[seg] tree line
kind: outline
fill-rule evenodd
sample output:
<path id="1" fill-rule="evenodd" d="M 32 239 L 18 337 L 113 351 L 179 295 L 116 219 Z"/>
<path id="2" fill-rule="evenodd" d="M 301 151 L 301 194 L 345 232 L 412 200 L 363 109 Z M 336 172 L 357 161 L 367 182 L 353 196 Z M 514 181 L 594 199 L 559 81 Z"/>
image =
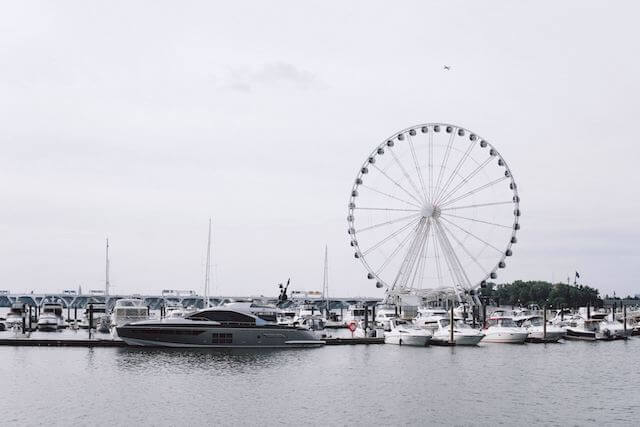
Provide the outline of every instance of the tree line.
<path id="1" fill-rule="evenodd" d="M 522 281 L 518 280 L 508 284 L 502 284 L 488 283 L 486 287 L 481 289 L 481 295 L 490 299 L 493 304 L 500 305 L 526 306 L 530 304 L 558 308 L 562 306 L 571 307 L 579 307 L 589 305 L 597 307 L 602 306 L 603 301 L 600 297 L 597 289 L 584 285 L 571 285 L 560 283 L 553 284 L 545 281 Z"/>

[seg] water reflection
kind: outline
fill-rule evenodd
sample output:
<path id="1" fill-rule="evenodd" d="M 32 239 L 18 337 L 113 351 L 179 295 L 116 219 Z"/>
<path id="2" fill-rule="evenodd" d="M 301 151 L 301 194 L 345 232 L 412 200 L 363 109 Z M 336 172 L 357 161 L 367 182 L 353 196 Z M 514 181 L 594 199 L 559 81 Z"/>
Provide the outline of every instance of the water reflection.
<path id="1" fill-rule="evenodd" d="M 284 365 L 293 366 L 299 361 L 304 359 L 304 355 L 313 349 L 171 349 L 149 348 L 118 348 L 114 366 L 123 371 L 145 372 L 144 371 L 181 373 L 185 372 L 194 373 L 200 371 L 210 372 L 215 371 L 223 375 L 236 374 L 263 369 L 278 369 Z"/>

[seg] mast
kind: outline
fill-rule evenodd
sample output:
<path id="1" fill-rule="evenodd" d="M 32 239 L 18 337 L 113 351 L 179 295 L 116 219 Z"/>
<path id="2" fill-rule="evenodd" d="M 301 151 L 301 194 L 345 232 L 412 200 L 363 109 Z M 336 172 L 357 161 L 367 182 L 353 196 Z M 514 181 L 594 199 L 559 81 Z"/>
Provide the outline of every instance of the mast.
<path id="1" fill-rule="evenodd" d="M 325 246 L 324 271 L 323 280 L 323 297 L 325 304 L 327 319 L 329 315 L 329 304 L 328 281 L 328 248 L 326 244 Z"/>
<path id="2" fill-rule="evenodd" d="M 109 240 L 107 237 L 106 242 L 106 256 L 105 261 L 106 259 L 105 272 L 105 295 L 109 295 L 110 282 L 109 277 L 109 270 L 110 266 L 109 255 Z"/>
<path id="3" fill-rule="evenodd" d="M 210 275 L 211 261 L 210 263 L 211 251 L 211 219 L 210 217 L 209 222 L 208 235 L 206 268 L 205 269 L 205 281 L 204 288 L 205 308 L 209 308 L 209 295 Z"/>

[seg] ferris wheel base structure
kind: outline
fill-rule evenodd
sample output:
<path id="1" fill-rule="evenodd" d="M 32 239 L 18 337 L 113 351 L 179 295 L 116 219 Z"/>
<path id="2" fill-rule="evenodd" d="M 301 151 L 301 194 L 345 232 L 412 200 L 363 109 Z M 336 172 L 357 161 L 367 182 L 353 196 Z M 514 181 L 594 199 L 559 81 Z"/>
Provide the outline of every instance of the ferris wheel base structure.
<path id="1" fill-rule="evenodd" d="M 506 268 L 507 258 L 513 255 L 513 246 L 517 241 L 516 233 L 520 228 L 520 198 L 513 174 L 504 158 L 493 145 L 476 133 L 457 125 L 442 123 L 428 123 L 410 127 L 395 133 L 377 145 L 359 168 L 351 190 L 348 206 L 348 231 L 355 258 L 360 260 L 366 269 L 367 278 L 373 281 L 377 288 L 384 288 L 387 302 L 392 302 L 407 294 L 429 299 L 453 299 L 479 305 L 478 293 L 483 284 L 498 277 L 498 270 Z"/>

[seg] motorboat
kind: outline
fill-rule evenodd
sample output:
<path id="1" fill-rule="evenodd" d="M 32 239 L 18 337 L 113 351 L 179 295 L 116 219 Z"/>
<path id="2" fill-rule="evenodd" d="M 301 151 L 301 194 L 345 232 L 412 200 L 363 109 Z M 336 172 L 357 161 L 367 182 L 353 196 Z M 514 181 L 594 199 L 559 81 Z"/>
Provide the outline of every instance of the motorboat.
<path id="1" fill-rule="evenodd" d="M 100 323 L 102 317 L 108 317 L 106 304 L 102 303 L 91 303 L 92 309 L 92 313 L 90 313 L 89 305 L 86 306 L 85 311 L 79 323 L 79 327 L 83 329 L 87 329 L 91 326 L 91 329 L 96 329 Z M 91 319 L 91 325 L 89 324 Z"/>
<path id="2" fill-rule="evenodd" d="M 23 317 L 25 318 L 25 322 L 28 322 L 28 312 L 26 304 L 22 302 L 16 302 L 11 305 L 10 309 L 5 318 L 4 323 L 7 329 L 17 329 L 22 327 L 23 321 Z"/>
<path id="3" fill-rule="evenodd" d="M 191 313 L 195 312 L 197 310 L 193 307 L 186 308 L 180 303 L 171 303 L 164 306 L 165 317 L 171 319 L 182 318 Z"/>
<path id="4" fill-rule="evenodd" d="M 420 308 L 416 317 L 413 321 L 414 324 L 419 327 L 425 329 L 435 332 L 439 328 L 438 324 L 438 320 L 442 318 L 448 318 L 449 314 L 447 310 L 435 308 L 430 308 L 428 309 Z"/>
<path id="5" fill-rule="evenodd" d="M 499 343 L 516 343 L 520 344 L 524 343 L 528 336 L 528 332 L 523 328 L 517 326 L 511 317 L 493 316 L 487 321 L 487 327 L 482 331 L 485 335 L 484 340 L 486 342 Z"/>
<path id="6" fill-rule="evenodd" d="M 381 305 L 376 307 L 375 324 L 387 331 L 391 331 L 391 326 L 390 321 L 393 319 L 398 317 L 397 312 L 395 307 L 387 305 Z"/>
<path id="7" fill-rule="evenodd" d="M 374 320 L 372 314 L 371 307 L 367 307 L 363 304 L 353 304 L 348 307 L 347 311 L 344 315 L 343 320 L 345 325 L 352 323 L 359 324 L 365 321 L 365 313 L 366 313 L 369 321 L 373 322 Z"/>
<path id="8" fill-rule="evenodd" d="M 557 342 L 566 334 L 566 330 L 564 328 L 547 323 L 545 332 L 545 327 L 543 318 L 539 316 L 534 315 L 521 320 L 517 324 L 525 329 L 528 333 L 527 341 L 536 342 Z"/>
<path id="9" fill-rule="evenodd" d="M 117 329 L 119 326 L 123 326 L 129 323 L 149 320 L 149 308 L 144 305 L 144 301 L 142 299 L 134 298 L 128 298 L 126 299 L 121 299 L 117 300 L 111 314 L 110 324 L 112 335 L 117 338 Z"/>
<path id="10" fill-rule="evenodd" d="M 593 341 L 598 340 L 610 340 L 614 339 L 609 330 L 604 330 L 600 328 L 601 319 L 583 319 L 581 318 L 566 327 L 566 339 L 572 339 Z"/>
<path id="11" fill-rule="evenodd" d="M 42 304 L 37 324 L 38 331 L 56 331 L 65 327 L 63 316 L 63 304 L 56 302 L 46 302 Z"/>
<path id="12" fill-rule="evenodd" d="M 321 347 L 325 342 L 317 338 L 315 334 L 307 328 L 296 326 L 286 326 L 277 324 L 274 313 L 273 320 L 266 320 L 258 313 L 254 314 L 229 307 L 218 307 L 199 310 L 182 318 L 140 321 L 126 324 L 116 328 L 118 336 L 128 344 L 135 346 L 183 347 L 196 348 L 278 348 L 301 347 Z M 268 316 L 263 313 L 264 317 L 271 318 Z"/>
<path id="13" fill-rule="evenodd" d="M 432 333 L 425 329 L 421 328 L 406 320 L 400 319 L 390 319 L 391 330 L 384 333 L 384 342 L 387 344 L 405 345 L 416 346 L 427 346 L 432 337 Z"/>
<path id="14" fill-rule="evenodd" d="M 478 344 L 486 335 L 481 330 L 472 328 L 461 319 L 454 319 L 453 336 L 453 342 L 455 345 L 474 346 Z M 451 336 L 451 323 L 449 318 L 442 317 L 436 321 L 438 328 L 433 332 L 433 336 L 431 342 L 435 344 L 438 343 L 442 344 L 449 343 Z"/>

